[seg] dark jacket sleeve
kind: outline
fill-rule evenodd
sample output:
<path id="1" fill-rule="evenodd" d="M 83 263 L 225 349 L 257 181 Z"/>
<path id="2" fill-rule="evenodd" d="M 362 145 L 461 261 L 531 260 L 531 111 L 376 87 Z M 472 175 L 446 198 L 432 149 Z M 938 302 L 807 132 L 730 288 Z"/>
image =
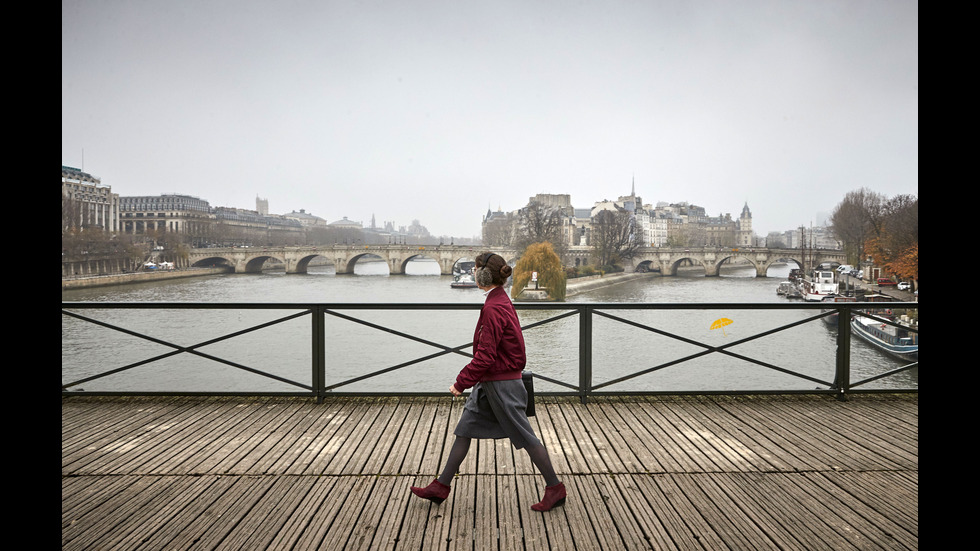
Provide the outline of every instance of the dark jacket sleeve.
<path id="1" fill-rule="evenodd" d="M 502 335 L 504 318 L 496 312 L 494 306 L 484 308 L 474 338 L 474 351 L 472 361 L 462 369 L 457 377 L 455 385 L 458 391 L 464 391 L 480 381 L 484 376 L 498 360 L 497 356 Z"/>

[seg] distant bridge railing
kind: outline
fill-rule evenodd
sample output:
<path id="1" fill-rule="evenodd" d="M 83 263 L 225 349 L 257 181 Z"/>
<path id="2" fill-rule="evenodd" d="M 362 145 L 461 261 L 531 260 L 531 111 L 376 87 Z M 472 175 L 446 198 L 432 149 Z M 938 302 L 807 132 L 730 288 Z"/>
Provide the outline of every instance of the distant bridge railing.
<path id="1" fill-rule="evenodd" d="M 472 342 L 448 345 L 356 317 L 351 312 L 379 310 L 418 314 L 420 322 L 431 324 L 434 312 L 481 309 L 482 304 L 361 303 L 151 303 L 63 302 L 63 395 L 280 395 L 313 397 L 320 401 L 331 395 L 446 395 L 452 379 L 434 381 L 434 391 L 404 392 L 391 390 L 349 391 L 343 387 L 416 366 L 424 362 L 449 355 L 462 356 L 460 367 L 469 361 Z M 918 392 L 917 387 L 876 389 L 866 385 L 918 367 L 917 360 L 902 366 L 882 360 L 882 371 L 859 380 L 852 379 L 851 366 L 852 351 L 850 323 L 836 324 L 836 351 L 833 358 L 805 358 L 809 362 L 834 366 L 832 380 L 780 366 L 769 360 L 750 357 L 732 349 L 739 345 L 755 341 L 835 315 L 846 321 L 857 311 L 884 324 L 897 325 L 893 320 L 864 312 L 870 307 L 876 311 L 918 309 L 918 303 L 895 302 L 881 303 L 842 302 L 834 303 L 514 303 L 518 312 L 541 311 L 552 316 L 523 326 L 526 339 L 538 328 L 568 318 L 577 318 L 577 381 L 560 380 L 535 370 L 536 379 L 556 386 L 559 390 L 538 390 L 538 394 L 579 396 L 584 403 L 590 396 L 636 394 L 752 394 L 797 393 L 833 395 L 841 399 L 854 392 Z M 765 389 L 729 390 L 612 391 L 606 388 L 653 372 L 671 368 L 714 353 L 819 386 L 805 390 Z M 139 388 L 138 381 L 121 390 L 83 391 L 82 385 L 183 354 L 201 358 L 287 386 L 292 390 L 194 390 L 172 391 L 156 388 Z M 718 310 L 778 311 L 801 310 L 805 317 L 720 345 L 701 342 L 669 330 L 624 318 L 623 311 L 647 311 Z M 597 384 L 593 382 L 594 321 L 599 318 L 611 320 L 639 330 L 679 341 L 699 349 L 694 353 L 654 365 L 641 366 L 615 378 Z M 329 317 L 364 326 L 434 348 L 434 352 L 411 358 L 394 357 L 389 365 L 366 373 L 328 382 L 327 355 L 335 344 L 324 328 Z M 308 318 L 310 350 L 309 378 L 299 380 L 274 373 L 268 366 L 255 367 L 205 351 L 206 347 L 302 318 Z M 185 346 L 150 334 L 148 329 L 135 329 L 98 319 L 96 313 L 117 310 L 138 311 L 143 319 L 166 319 L 166 314 L 184 310 L 218 311 L 285 310 L 290 314 Z M 100 366 L 103 370 L 65 380 L 65 364 L 74 354 L 94 354 L 109 357 L 94 338 L 85 351 L 66 350 L 65 324 L 69 318 L 76 328 L 89 325 L 125 335 L 146 346 L 152 344 L 165 350 L 119 366 Z M 636 358 L 651 358 L 651 352 L 638 343 Z M 196 318 L 202 328 L 209 326 L 204 313 Z"/>

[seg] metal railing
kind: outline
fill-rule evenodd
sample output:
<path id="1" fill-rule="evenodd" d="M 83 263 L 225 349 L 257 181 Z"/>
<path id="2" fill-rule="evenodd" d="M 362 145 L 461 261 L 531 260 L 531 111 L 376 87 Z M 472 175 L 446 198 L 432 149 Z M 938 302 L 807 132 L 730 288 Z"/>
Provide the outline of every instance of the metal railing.
<path id="1" fill-rule="evenodd" d="M 360 381 L 381 376 L 450 354 L 471 358 L 467 350 L 473 343 L 446 345 L 380 324 L 364 320 L 345 312 L 388 310 L 425 313 L 434 311 L 479 310 L 482 304 L 362 303 L 148 303 L 62 302 L 62 317 L 68 317 L 165 347 L 168 351 L 98 373 L 62 383 L 62 395 L 144 395 L 163 394 L 224 395 L 275 395 L 308 396 L 321 401 L 328 395 L 346 394 L 369 395 L 442 395 L 446 392 L 344 392 L 344 387 Z M 535 372 L 535 377 L 565 390 L 537 392 L 543 395 L 575 395 L 585 401 L 591 396 L 633 394 L 723 394 L 812 393 L 833 395 L 841 399 L 851 392 L 917 392 L 917 388 L 872 389 L 868 384 L 918 367 L 917 360 L 902 366 L 886 366 L 885 371 L 860 380 L 851 380 L 851 328 L 849 323 L 837 323 L 834 380 L 825 380 L 734 351 L 734 347 L 834 315 L 840 320 L 850 320 L 854 312 L 888 325 L 900 326 L 886 316 L 868 313 L 869 307 L 876 311 L 918 309 L 918 303 L 895 302 L 881 303 L 841 302 L 837 303 L 712 303 L 681 304 L 661 303 L 515 303 L 517 311 L 546 311 L 555 315 L 523 326 L 525 337 L 539 327 L 572 317 L 578 317 L 578 380 L 574 382 L 560 380 Z M 181 354 L 203 358 L 296 388 L 288 391 L 164 391 L 156 390 L 84 391 L 80 385 Z M 712 354 L 721 355 L 819 385 L 811 390 L 785 390 L 609 391 L 607 387 Z M 288 310 L 290 314 L 191 345 L 181 345 L 131 329 L 96 319 L 85 311 L 118 309 L 169 312 L 180 310 Z M 203 351 L 208 345 L 309 316 L 311 370 L 309 381 L 298 381 Z M 329 317 L 364 326 L 435 348 L 436 352 L 413 358 L 399 358 L 391 366 L 328 384 L 326 357 L 331 343 L 324 327 Z M 701 342 L 665 329 L 625 318 L 623 312 L 637 310 L 698 310 L 805 311 L 804 318 L 720 345 Z M 642 368 L 599 384 L 593 384 L 594 322 L 599 317 L 700 348 L 697 352 L 656 365 Z M 917 327 L 909 330 L 917 335 Z"/>

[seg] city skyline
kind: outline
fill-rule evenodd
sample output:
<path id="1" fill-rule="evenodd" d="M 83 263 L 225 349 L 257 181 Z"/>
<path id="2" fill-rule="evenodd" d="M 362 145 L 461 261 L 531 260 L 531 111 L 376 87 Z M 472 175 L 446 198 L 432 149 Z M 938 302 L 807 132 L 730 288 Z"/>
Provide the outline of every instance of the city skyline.
<path id="1" fill-rule="evenodd" d="M 270 199 L 270 212 L 305 211 L 328 220 L 395 220 L 399 212 L 409 212 L 436 235 L 476 236 L 486 209 L 514 210 L 538 193 L 567 193 L 579 207 L 628 194 L 632 183 L 647 203 L 687 201 L 702 206 L 711 217 L 750 205 L 757 235 L 816 223 L 816 213 L 831 211 L 849 191 L 867 188 L 887 196 L 917 194 L 917 1 L 788 3 L 770 1 L 677 3 L 587 2 L 561 8 L 505 0 L 487 5 L 424 0 L 410 5 L 383 0 L 359 3 L 298 1 L 286 7 L 248 0 L 229 5 L 222 1 L 112 4 L 62 0 L 62 163 L 89 172 L 126 195 L 183 194 L 199 196 L 216 205 L 252 209 L 256 195 Z"/>
<path id="2" fill-rule="evenodd" d="M 269 206 L 268 215 L 286 215 L 298 213 L 321 218 L 328 224 L 336 222 L 347 222 L 360 223 L 364 229 L 372 228 L 372 220 L 377 228 L 381 228 L 390 223 L 398 231 L 402 228 L 408 228 L 416 222 L 427 230 L 434 237 L 457 237 L 466 239 L 481 238 L 480 234 L 470 235 L 460 233 L 444 232 L 438 233 L 430 231 L 424 220 L 414 216 L 409 216 L 404 218 L 383 216 L 379 219 L 376 212 L 369 214 L 365 220 L 344 215 L 334 219 L 327 219 L 302 207 L 286 212 L 280 212 Z M 192 193 L 161 193 L 157 194 L 142 194 L 147 196 L 184 195 L 192 197 L 208 202 L 211 208 L 219 207 L 224 208 L 240 209 L 258 212 L 258 201 L 263 201 L 267 207 L 271 202 L 268 197 L 256 196 L 252 205 L 248 206 L 212 204 L 206 197 Z M 713 217 L 721 215 L 732 215 L 733 219 L 738 219 L 743 204 L 737 209 L 723 211 L 719 213 L 706 212 L 706 216 Z M 816 212 L 812 218 L 814 226 L 821 225 L 824 219 L 830 216 L 827 212 Z M 703 206 L 698 201 L 681 200 L 673 203 L 678 204 L 687 204 L 699 207 Z M 514 212 L 527 205 L 526 204 L 508 208 L 500 207 L 501 211 L 509 213 Z M 799 225 L 795 227 L 773 230 L 767 233 L 781 233 L 798 229 Z M 603 201 L 595 200 L 584 206 L 578 206 L 572 203 L 575 208 L 590 208 Z M 638 193 L 639 198 L 644 199 L 645 204 L 655 207 L 662 201 L 647 201 Z M 122 196 L 132 196 L 127 193 L 122 193 L 113 188 L 113 193 Z M 760 234 L 753 229 L 753 234 L 764 238 L 765 234 Z M 480 213 L 481 221 L 487 210 Z M 497 211 L 497 208 L 489 207 L 489 210 Z M 89 175 L 98 178 L 96 174 Z M 402 220 L 409 220 L 404 224 Z M 79 169 L 79 167 L 69 167 Z M 755 219 L 753 215 L 753 224 Z"/>

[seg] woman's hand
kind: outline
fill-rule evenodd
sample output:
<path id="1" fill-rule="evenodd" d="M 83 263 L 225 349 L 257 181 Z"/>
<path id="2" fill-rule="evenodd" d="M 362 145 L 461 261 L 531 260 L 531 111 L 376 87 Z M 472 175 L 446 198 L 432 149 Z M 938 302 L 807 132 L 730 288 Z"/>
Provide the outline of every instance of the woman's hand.
<path id="1" fill-rule="evenodd" d="M 463 392 L 459 391 L 456 387 L 454 383 L 450 388 L 450 392 L 455 396 L 461 396 Z"/>

